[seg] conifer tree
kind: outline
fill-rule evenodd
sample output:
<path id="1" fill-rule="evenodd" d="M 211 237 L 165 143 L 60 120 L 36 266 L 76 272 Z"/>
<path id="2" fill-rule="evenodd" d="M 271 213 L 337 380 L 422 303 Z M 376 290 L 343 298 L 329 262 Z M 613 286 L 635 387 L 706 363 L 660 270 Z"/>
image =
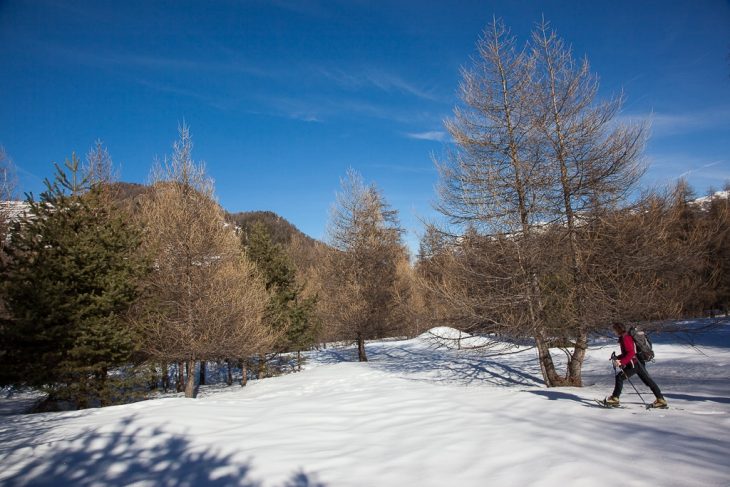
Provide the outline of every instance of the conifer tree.
<path id="1" fill-rule="evenodd" d="M 30 214 L 14 226 L 8 250 L 8 259 L 0 270 L 3 280 L 1 290 L 10 316 L 1 329 L 5 352 L 2 358 L 2 383 L 49 387 L 50 399 L 62 398 L 70 400 L 80 407 L 109 401 L 105 389 L 109 369 L 128 363 L 136 346 L 136 338 L 124 317 L 138 295 L 138 283 L 146 268 L 137 251 L 140 243 L 139 232 L 103 197 L 98 186 L 90 186 L 79 169 L 79 160 L 74 154 L 63 169 L 57 165 L 54 181 L 45 181 L 46 188 L 37 202 L 29 195 Z"/>
<path id="2" fill-rule="evenodd" d="M 396 326 L 394 310 L 398 304 L 398 283 L 397 266 L 405 252 L 401 239 L 401 230 L 396 211 L 391 209 L 378 189 L 373 185 L 366 186 L 357 172 L 350 169 L 342 183 L 342 190 L 337 196 L 337 202 L 332 211 L 328 230 L 330 242 L 337 252 L 331 253 L 325 264 L 323 290 L 326 297 L 324 312 L 333 325 L 340 328 L 341 335 L 358 343 L 358 361 L 366 361 L 365 340 L 388 336 Z"/>
<path id="3" fill-rule="evenodd" d="M 300 352 L 310 347 L 314 342 L 317 325 L 314 313 L 315 297 L 300 299 L 301 290 L 296 281 L 296 274 L 294 266 L 280 244 L 274 243 L 265 225 L 257 221 L 248 232 L 243 234 L 242 239 L 248 256 L 257 266 L 264 276 L 266 288 L 272 295 L 267 309 L 266 320 L 272 328 L 280 332 L 280 338 L 275 345 L 276 352 L 293 351 Z"/>
<path id="4" fill-rule="evenodd" d="M 195 368 L 198 361 L 247 356 L 268 349 L 276 336 L 261 321 L 269 296 L 261 280 L 260 273 L 245 254 L 232 228 L 226 224 L 223 209 L 213 200 L 213 182 L 205 173 L 204 165 L 192 159 L 192 139 L 185 125 L 180 128 L 180 139 L 174 144 L 172 157 L 156 167 L 153 176 L 152 192 L 141 201 L 140 216 L 144 224 L 143 247 L 152 260 L 154 268 L 147 278 L 147 292 L 136 321 L 144 338 L 144 350 L 156 360 L 185 363 L 188 372 L 185 388 L 186 397 L 195 397 Z"/>
<path id="5" fill-rule="evenodd" d="M 497 326 L 513 337 L 533 337 L 546 386 L 579 386 L 589 331 L 595 330 L 588 309 L 594 294 L 594 282 L 583 262 L 591 252 L 587 241 L 579 239 L 590 219 L 623 203 L 642 172 L 641 156 L 645 135 L 644 126 L 620 123 L 616 118 L 622 105 L 620 98 L 601 103 L 597 98 L 598 82 L 587 62 L 576 63 L 570 51 L 544 21 L 535 31 L 532 43 L 520 49 L 502 21 L 495 18 L 477 44 L 478 54 L 471 68 L 464 70 L 461 91 L 462 102 L 446 125 L 457 146 L 440 167 L 440 211 L 462 236 L 456 243 L 462 252 L 473 251 L 473 255 L 461 260 L 467 269 L 485 268 L 490 271 L 454 274 L 457 282 L 464 275 L 464 282 L 451 286 L 449 299 L 463 309 L 468 301 L 473 314 L 491 327 Z M 566 376 L 559 375 L 550 352 L 551 342 L 557 335 L 570 341 Z M 474 279 L 484 278 L 480 286 L 474 286 Z"/>

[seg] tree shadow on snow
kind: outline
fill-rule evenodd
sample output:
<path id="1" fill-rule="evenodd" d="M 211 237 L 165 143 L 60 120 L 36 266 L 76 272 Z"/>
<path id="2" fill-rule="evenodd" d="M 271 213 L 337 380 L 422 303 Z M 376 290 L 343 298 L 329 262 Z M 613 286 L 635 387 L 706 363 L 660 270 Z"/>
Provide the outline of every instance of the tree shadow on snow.
<path id="1" fill-rule="evenodd" d="M 691 347 L 707 347 L 730 348 L 730 318 L 723 317 L 714 319 L 708 318 L 692 320 L 681 320 L 669 323 L 663 325 L 660 330 L 649 330 L 653 344 L 679 344 Z"/>
<path id="2" fill-rule="evenodd" d="M 453 350 L 405 346 L 372 347 L 368 351 L 370 362 L 373 367 L 420 381 L 452 383 L 465 385 L 480 382 L 503 386 L 536 386 L 542 384 L 542 379 L 531 371 L 537 366 L 534 357 L 519 356 L 513 355 L 508 361 L 502 356 L 498 356 L 493 359 L 479 351 Z"/>
<path id="3" fill-rule="evenodd" d="M 529 390 L 530 393 L 547 398 L 549 400 L 555 400 L 553 401 L 562 400 L 569 400 L 590 406 L 595 406 L 595 403 L 593 401 L 586 399 L 574 394 L 552 390 Z"/>
<path id="4" fill-rule="evenodd" d="M 324 364 L 334 364 L 343 362 L 356 361 L 358 360 L 357 349 L 352 347 L 348 348 L 330 347 L 331 348 L 322 349 L 317 352 L 317 362 Z"/>
<path id="5" fill-rule="evenodd" d="M 48 440 L 49 436 L 38 436 L 52 431 L 58 422 L 70 420 L 56 415 L 37 415 L 47 417 L 39 420 L 9 422 L 4 421 L 0 430 L 0 459 L 0 483 L 4 486 L 63 486 L 70 485 L 82 487 L 103 485 L 110 486 L 135 484 L 171 487 L 196 486 L 231 487 L 258 487 L 262 483 L 250 478 L 250 464 L 233 458 L 234 454 L 225 454 L 215 449 L 192 445 L 186 437 L 168 433 L 159 429 L 134 424 L 134 418 L 126 418 L 110 430 L 104 427 L 82 430 L 72 437 Z M 326 487 L 302 471 L 297 471 L 283 487 Z"/>
<path id="6" fill-rule="evenodd" d="M 664 396 L 669 399 L 673 399 L 682 400 L 693 402 L 713 402 L 725 404 L 730 404 L 730 397 L 703 396 L 692 395 L 684 394 L 668 393 L 664 393 Z"/>

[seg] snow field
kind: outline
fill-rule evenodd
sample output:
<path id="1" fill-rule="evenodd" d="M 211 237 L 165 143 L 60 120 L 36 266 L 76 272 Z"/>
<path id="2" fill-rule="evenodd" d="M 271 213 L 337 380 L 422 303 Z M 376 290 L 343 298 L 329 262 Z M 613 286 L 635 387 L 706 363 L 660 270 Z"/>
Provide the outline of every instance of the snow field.
<path id="1" fill-rule="evenodd" d="M 369 363 L 351 362 L 354 350 L 338 348 L 312 353 L 306 371 L 229 388 L 203 387 L 199 399 L 166 398 L 94 410 L 0 417 L 0 485 L 176 485 L 298 486 L 574 486 L 599 485 L 658 486 L 730 486 L 730 347 L 727 341 L 728 323 L 690 346 L 674 337 L 656 341 L 657 360 L 649 369 L 671 404 L 668 410 L 646 411 L 629 384 L 624 387 L 623 409 L 607 410 L 595 406 L 593 399 L 608 396 L 613 386 L 613 371 L 607 357 L 618 347 L 611 339 L 597 342 L 589 351 L 584 371 L 585 388 L 543 388 L 534 350 L 517 348 L 509 355 L 493 356 L 476 351 L 451 349 L 424 336 L 411 340 L 368 343 Z M 638 377 L 631 379 L 647 401 L 654 398 Z"/>

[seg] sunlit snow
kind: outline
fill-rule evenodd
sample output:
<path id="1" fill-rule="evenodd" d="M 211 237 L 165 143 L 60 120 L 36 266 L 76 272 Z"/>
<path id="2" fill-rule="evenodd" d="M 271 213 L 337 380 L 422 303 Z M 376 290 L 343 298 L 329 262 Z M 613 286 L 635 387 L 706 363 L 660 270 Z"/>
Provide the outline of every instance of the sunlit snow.
<path id="1" fill-rule="evenodd" d="M 608 358 L 617 347 L 613 338 L 593 340 L 584 369 L 585 388 L 543 388 L 534 348 L 502 346 L 485 351 L 453 346 L 460 333 L 448 328 L 435 329 L 412 340 L 368 342 L 368 363 L 358 363 L 353 348 L 329 348 L 311 353 L 305 371 L 248 383 L 247 387 L 215 385 L 202 387 L 198 398 L 166 397 L 128 405 L 62 413 L 0 416 L 0 485 L 268 486 L 585 486 L 606 485 L 639 486 L 717 486 L 730 484 L 730 321 L 709 331 L 655 336 L 656 361 L 649 369 L 670 403 L 670 409 L 647 411 L 629 384 L 624 389 L 622 409 L 609 410 L 597 407 L 593 400 L 610 394 L 614 372 Z M 632 380 L 647 402 L 654 398 L 638 378 Z M 17 397 L 0 399 L 0 410 L 8 413 Z M 491 339 L 461 334 L 462 345 Z M 697 321 L 691 325 L 700 329 L 710 321 Z"/>

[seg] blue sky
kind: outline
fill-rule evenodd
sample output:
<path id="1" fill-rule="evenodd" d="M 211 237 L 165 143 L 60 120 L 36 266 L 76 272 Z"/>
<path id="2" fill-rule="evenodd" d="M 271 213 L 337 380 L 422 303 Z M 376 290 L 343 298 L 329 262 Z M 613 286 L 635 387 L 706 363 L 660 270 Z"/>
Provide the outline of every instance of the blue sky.
<path id="1" fill-rule="evenodd" d="M 220 203 L 229 211 L 273 210 L 308 234 L 321 240 L 340 179 L 350 165 L 380 187 L 389 203 L 398 210 L 411 247 L 415 247 L 421 218 L 432 219 L 437 175 L 431 160 L 447 150 L 443 122 L 456 105 L 460 67 L 468 64 L 479 34 L 494 15 L 502 18 L 522 42 L 543 14 L 578 56 L 586 55 L 600 77 L 602 96 L 624 91 L 627 99 L 622 118 L 652 118 L 653 129 L 646 153 L 650 166 L 643 184 L 666 184 L 684 175 L 700 195 L 730 179 L 730 3 L 726 1 L 417 1 L 135 1 L 0 1 L 0 141 L 18 168 L 22 192 L 42 190 L 42 179 L 52 175 L 52 161 L 61 162 L 74 151 L 84 155 L 96 139 L 104 140 L 125 181 L 146 182 L 153 159 L 170 153 L 179 122 L 185 120 L 194 136 L 194 158 L 205 161 Z"/>

